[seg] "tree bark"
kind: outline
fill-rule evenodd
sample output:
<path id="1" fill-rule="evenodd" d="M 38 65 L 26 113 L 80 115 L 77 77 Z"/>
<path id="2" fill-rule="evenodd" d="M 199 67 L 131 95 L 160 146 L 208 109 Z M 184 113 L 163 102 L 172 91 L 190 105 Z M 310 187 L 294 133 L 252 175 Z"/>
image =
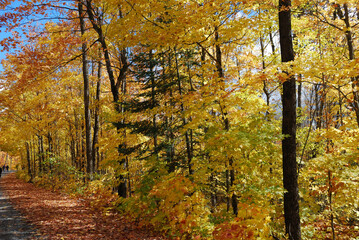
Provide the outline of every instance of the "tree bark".
<path id="1" fill-rule="evenodd" d="M 90 106 L 90 102 L 89 79 L 89 75 L 87 55 L 87 46 L 86 42 L 82 42 L 82 68 L 84 87 L 84 98 L 85 124 L 86 146 L 86 150 L 87 168 L 86 168 L 91 180 L 94 170 L 92 153 L 92 145 L 91 122 L 91 114 L 89 104 Z M 80 23 L 81 36 L 85 35 L 85 24 L 84 19 L 83 2 L 78 2 L 78 8 Z"/>
<path id="2" fill-rule="evenodd" d="M 298 181 L 296 155 L 296 83 L 293 75 L 288 73 L 288 78 L 283 84 L 282 103 L 283 109 L 282 132 L 284 138 L 282 141 L 283 167 L 283 183 L 286 191 L 284 194 L 284 211 L 286 232 L 291 240 L 297 240 L 301 239 L 299 207 Z M 282 62 L 289 62 L 294 60 L 294 56 L 291 26 L 291 0 L 279 0 L 279 24 L 280 40 L 281 56 Z"/>

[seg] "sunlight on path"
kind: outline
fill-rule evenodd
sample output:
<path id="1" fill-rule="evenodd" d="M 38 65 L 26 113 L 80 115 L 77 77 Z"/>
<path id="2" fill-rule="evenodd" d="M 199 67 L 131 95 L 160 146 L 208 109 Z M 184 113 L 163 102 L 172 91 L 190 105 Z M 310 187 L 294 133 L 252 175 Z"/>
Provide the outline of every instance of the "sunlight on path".
<path id="1" fill-rule="evenodd" d="M 2 178 L 6 177 L 7 173 L 6 171 L 2 176 L 0 180 L 0 240 L 12 240 L 35 239 L 41 239 L 37 237 L 34 228 L 29 225 L 24 218 L 20 216 L 20 214 L 17 210 L 13 208 L 11 204 L 3 193 L 1 184 L 2 182 Z"/>

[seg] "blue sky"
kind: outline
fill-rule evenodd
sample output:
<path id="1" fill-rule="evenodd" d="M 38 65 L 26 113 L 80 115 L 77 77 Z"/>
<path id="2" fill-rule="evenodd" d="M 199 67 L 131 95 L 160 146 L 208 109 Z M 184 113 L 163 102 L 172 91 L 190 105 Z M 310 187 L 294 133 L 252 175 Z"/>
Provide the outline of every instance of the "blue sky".
<path id="1" fill-rule="evenodd" d="M 0 15 L 2 15 L 6 13 L 7 12 L 14 12 L 14 10 L 13 9 L 21 5 L 22 1 L 20 0 L 14 0 L 12 4 L 5 9 L 1 9 L 0 11 Z M 0 21 L 0 40 L 2 40 L 13 35 L 9 32 L 7 32 L 6 27 L 2 26 L 3 25 Z M 1 61 L 6 58 L 6 54 L 9 52 L 4 51 L 0 51 L 0 61 Z M 24 21 L 24 23 L 37 18 L 36 17 L 35 13 L 34 15 L 28 16 Z M 36 21 L 36 26 L 47 21 L 45 20 L 43 21 L 39 20 L 41 21 Z M 15 49 L 10 49 L 9 53 L 11 53 L 17 50 Z M 1 63 L 0 65 L 0 71 L 3 70 Z M 21 29 L 18 29 L 21 37 Z M 0 50 L 4 50 L 3 49 L 0 45 Z M 55 12 L 56 11 L 52 11 L 54 14 Z M 51 21 L 55 21 L 57 20 L 53 20 Z M 49 12 L 51 13 L 51 10 Z"/>
<path id="2" fill-rule="evenodd" d="M 5 9 L 0 10 L 0 15 L 2 15 L 6 13 L 7 12 L 12 12 L 12 9 L 18 6 L 20 6 L 21 2 L 16 0 L 9 6 Z M 11 36 L 12 34 L 6 30 L 6 27 L 2 26 L 2 24 L 0 21 L 0 40 L 2 40 L 6 38 Z M 0 62 L 7 57 L 6 56 L 6 54 L 9 53 L 5 51 L 4 52 L 2 47 L 0 47 Z M 1 63 L 0 65 L 0 70 L 3 70 Z M 10 54 L 12 51 L 12 50 L 10 50 Z M 14 50 L 16 49 L 12 49 Z"/>

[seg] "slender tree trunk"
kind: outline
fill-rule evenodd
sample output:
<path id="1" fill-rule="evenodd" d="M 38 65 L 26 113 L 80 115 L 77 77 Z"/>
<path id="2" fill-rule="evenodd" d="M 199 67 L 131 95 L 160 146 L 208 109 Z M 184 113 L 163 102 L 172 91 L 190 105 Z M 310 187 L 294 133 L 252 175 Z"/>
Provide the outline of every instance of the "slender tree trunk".
<path id="1" fill-rule="evenodd" d="M 226 195 L 226 205 L 227 209 L 226 209 L 228 213 L 230 210 L 230 176 L 227 164 L 226 163 L 226 168 L 227 168 L 225 172 L 225 179 L 226 193 L 227 197 Z"/>
<path id="2" fill-rule="evenodd" d="M 233 213 L 236 217 L 238 214 L 238 198 L 236 193 L 232 190 L 232 199 L 231 197 L 232 203 L 231 203 L 232 205 Z M 232 187 L 233 189 L 235 178 L 235 172 L 233 168 L 233 157 L 231 157 L 229 158 L 230 174 L 230 181 L 231 189 Z"/>
<path id="3" fill-rule="evenodd" d="M 344 20 L 346 27 L 345 35 L 346 37 L 348 47 L 349 59 L 354 61 L 355 57 L 354 47 L 352 35 L 350 22 L 349 15 L 348 5 L 346 2 L 344 5 L 344 18 L 341 18 Z M 356 115 L 356 117 L 358 128 L 359 126 L 359 94 L 357 88 L 359 88 L 359 76 L 357 76 L 351 78 L 352 82 L 352 89 L 354 101 L 353 101 L 352 105 Z M 340 8 L 339 4 L 337 8 Z"/>
<path id="4" fill-rule="evenodd" d="M 38 135 L 38 151 L 39 167 L 39 173 L 42 173 L 43 169 L 44 152 L 43 145 L 43 137 L 40 135 Z"/>
<path id="5" fill-rule="evenodd" d="M 52 136 L 50 132 L 49 131 L 47 135 L 48 143 L 48 153 L 51 154 L 53 153 L 53 147 Z"/>
<path id="6" fill-rule="evenodd" d="M 53 157 L 53 140 L 51 132 L 49 131 L 47 135 L 48 144 L 47 157 L 48 159 L 49 157 L 49 159 Z M 53 169 L 52 170 L 53 165 L 52 167 L 52 161 L 49 161 L 48 169 L 47 170 L 51 173 Z"/>
<path id="7" fill-rule="evenodd" d="M 81 154 L 80 171 L 85 172 L 86 172 L 86 166 L 85 162 L 86 154 L 86 137 L 84 135 L 84 126 L 82 122 L 81 125 Z M 84 180 L 86 180 L 85 178 Z"/>
<path id="8" fill-rule="evenodd" d="M 296 85 L 294 76 L 288 72 L 288 79 L 283 84 L 282 104 L 283 106 L 282 134 L 285 136 L 282 142 L 283 166 L 283 183 L 286 191 L 284 194 L 284 211 L 286 232 L 291 240 L 297 240 L 301 239 L 299 208 L 298 179 L 297 173 L 296 150 Z M 282 62 L 289 62 L 294 60 L 294 56 L 291 26 L 291 0 L 279 0 L 279 24 L 280 40 L 281 56 Z"/>
<path id="9" fill-rule="evenodd" d="M 101 74 L 102 64 L 100 59 L 98 62 L 97 82 L 96 87 L 95 110 L 94 115 L 94 127 L 92 151 L 92 155 L 93 161 L 94 171 L 97 171 L 98 167 L 97 165 L 96 156 L 98 156 L 98 153 L 99 149 L 97 145 L 98 143 L 99 129 L 100 125 L 100 121 L 99 116 L 100 108 L 99 103 L 100 105 L 101 85 Z"/>
<path id="10" fill-rule="evenodd" d="M 172 113 L 170 117 L 166 116 L 165 117 L 164 122 L 165 120 L 166 130 L 166 134 L 165 134 L 168 145 L 166 149 L 166 154 L 168 170 L 170 173 L 175 171 L 175 167 L 174 156 L 175 155 L 174 142 L 173 124 L 172 123 L 173 119 L 173 115 Z M 173 93 L 172 88 L 169 89 L 169 94 L 170 98 L 169 103 L 167 101 L 165 104 L 166 107 L 174 108 Z M 173 53 L 169 52 L 167 61 L 167 65 L 168 69 L 171 69 L 172 65 L 172 54 Z M 163 70 L 162 73 L 164 79 L 165 79 L 166 73 L 166 66 L 164 62 L 162 65 Z"/>
<path id="11" fill-rule="evenodd" d="M 29 149 L 29 161 L 28 161 L 30 169 L 31 169 L 30 172 L 31 172 L 33 177 L 34 177 L 33 164 L 32 165 L 33 153 L 33 145 L 31 141 L 31 140 L 28 141 Z"/>
<path id="12" fill-rule="evenodd" d="M 101 17 L 96 15 L 99 11 L 95 10 L 92 4 L 92 0 L 86 0 L 86 10 L 89 18 L 95 31 L 96 31 L 98 35 L 98 39 L 101 45 L 104 56 L 106 69 L 110 83 L 111 90 L 115 107 L 115 109 L 118 113 L 122 112 L 119 101 L 119 89 L 123 84 L 125 80 L 127 71 L 129 66 L 126 55 L 126 50 L 122 49 L 120 52 L 120 56 L 121 66 L 117 80 L 116 81 L 115 76 L 111 62 L 110 54 L 102 27 L 102 21 Z M 126 198 L 128 189 L 127 190 L 127 185 L 125 177 L 121 173 L 118 177 L 120 182 L 118 189 L 118 193 L 120 197 Z M 120 167 L 125 168 L 126 161 L 124 157 L 120 162 Z"/>
<path id="13" fill-rule="evenodd" d="M 82 42 L 82 68 L 84 87 L 84 96 L 85 124 L 86 146 L 87 171 L 89 175 L 90 179 L 92 179 L 92 175 L 94 171 L 93 160 L 92 144 L 91 123 L 90 100 L 89 79 L 88 61 L 87 58 L 87 46 L 86 42 Z M 83 10 L 83 3 L 79 1 L 78 5 L 78 9 L 80 22 L 81 36 L 85 35 L 85 27 L 84 16 L 85 12 Z"/>
<path id="14" fill-rule="evenodd" d="M 74 138 L 75 150 L 75 165 L 78 170 L 80 170 L 81 164 L 80 165 L 81 153 L 81 144 L 82 140 L 81 135 L 81 131 L 78 117 L 76 112 L 74 109 L 74 120 L 75 134 Z"/>
<path id="15" fill-rule="evenodd" d="M 216 46 L 215 44 L 216 56 L 216 66 L 219 79 L 220 77 L 221 85 L 224 80 L 224 75 L 222 63 L 222 55 L 221 48 L 219 42 L 219 36 L 218 29 L 216 29 L 215 34 Z M 229 179 L 230 187 L 231 188 L 232 188 L 234 184 L 235 178 L 235 173 L 233 167 L 233 157 L 229 155 L 228 164 L 229 172 L 226 172 L 227 177 L 229 177 L 228 182 Z M 222 112 L 222 117 L 224 124 L 224 129 L 228 132 L 230 127 L 229 124 L 229 120 L 227 116 L 226 106 L 221 106 Z M 232 192 L 232 200 L 231 202 L 234 215 L 238 216 L 238 201 L 237 196 L 235 192 Z"/>
<path id="16" fill-rule="evenodd" d="M 185 135 L 186 148 L 187 156 L 187 162 L 186 164 L 188 168 L 189 174 L 190 175 L 194 174 L 193 173 L 192 164 L 192 156 L 191 145 L 189 135 L 189 130 L 186 130 Z M 181 113 L 184 113 L 184 105 L 182 99 L 182 87 L 180 75 L 179 71 L 179 67 L 178 63 L 177 54 L 176 49 L 174 53 L 175 55 L 176 72 L 178 84 L 178 88 L 181 99 L 180 107 L 181 111 Z M 187 119 L 184 117 L 182 117 L 183 126 L 187 124 Z"/>
<path id="17" fill-rule="evenodd" d="M 265 94 L 266 100 L 266 105 L 269 106 L 270 104 L 270 100 L 271 94 L 270 90 L 267 85 L 267 79 L 264 79 L 263 82 L 263 93 Z M 265 51 L 263 39 L 262 35 L 260 33 L 260 44 L 261 52 L 262 62 L 262 66 L 263 72 L 266 68 L 265 58 Z M 270 112 L 266 111 L 265 116 L 268 117 L 269 113 Z"/>
<path id="18" fill-rule="evenodd" d="M 265 51 L 263 39 L 262 35 L 260 35 L 260 46 L 261 50 L 262 64 L 262 69 L 264 70 L 266 69 L 265 58 L 264 60 L 265 55 Z M 263 91 L 266 97 L 266 103 L 268 107 L 270 103 L 270 94 L 269 90 L 267 86 L 267 81 L 265 78 L 263 81 Z M 267 110 L 266 115 L 268 115 L 268 111 Z"/>
<path id="19" fill-rule="evenodd" d="M 37 173 L 36 164 L 37 166 L 36 161 L 36 143 L 35 136 L 32 140 L 32 145 L 33 151 L 32 149 L 33 157 L 33 175 L 35 178 Z"/>
<path id="20" fill-rule="evenodd" d="M 128 196 L 131 197 L 132 195 L 132 187 L 131 182 L 130 169 L 129 165 L 128 156 L 126 156 L 125 159 L 125 163 L 127 174 L 127 180 Z"/>
<path id="21" fill-rule="evenodd" d="M 71 160 L 72 166 L 75 166 L 76 168 L 76 146 L 75 146 L 76 144 L 74 139 L 72 135 L 71 137 L 70 144 L 70 150 Z"/>
<path id="22" fill-rule="evenodd" d="M 213 213 L 215 211 L 217 204 L 217 190 L 215 173 L 213 169 L 210 169 L 210 175 L 209 180 L 210 184 L 211 200 L 211 212 Z M 229 205 L 226 206 L 229 208 Z M 229 209 L 226 210 L 229 211 Z"/>
<path id="23" fill-rule="evenodd" d="M 330 212 L 330 221 L 332 233 L 332 240 L 335 240 L 336 238 L 335 234 L 334 219 L 332 203 L 332 193 L 333 189 L 332 182 L 332 175 L 331 170 L 328 170 L 328 186 L 329 184 L 328 192 L 328 196 Z"/>
<path id="24" fill-rule="evenodd" d="M 339 126 L 343 126 L 344 125 L 343 120 L 343 112 L 342 108 L 343 106 L 343 102 L 341 94 L 340 86 L 338 87 L 338 91 L 339 107 L 339 116 L 338 125 L 339 125 L 338 127 L 339 129 Z"/>
<path id="25" fill-rule="evenodd" d="M 31 169 L 31 161 L 30 146 L 28 142 L 25 142 L 26 152 L 27 166 L 28 164 L 27 168 L 28 166 L 28 174 L 30 177 L 30 182 L 32 181 L 33 177 Z"/>
<path id="26" fill-rule="evenodd" d="M 298 97 L 297 98 L 298 116 L 299 114 L 298 118 L 301 118 L 303 114 L 302 105 L 302 75 L 299 75 L 299 81 L 297 93 Z M 297 128 L 300 128 L 302 126 L 302 122 L 298 122 L 297 124 Z"/>
<path id="27" fill-rule="evenodd" d="M 151 107 L 154 108 L 156 104 L 155 89 L 155 79 L 153 61 L 153 54 L 151 49 L 149 52 L 149 69 L 150 73 L 151 89 Z M 154 151 L 157 156 L 158 152 L 158 148 L 157 129 L 156 114 L 154 114 L 152 118 L 152 121 L 154 130 L 153 137 L 154 147 Z"/>

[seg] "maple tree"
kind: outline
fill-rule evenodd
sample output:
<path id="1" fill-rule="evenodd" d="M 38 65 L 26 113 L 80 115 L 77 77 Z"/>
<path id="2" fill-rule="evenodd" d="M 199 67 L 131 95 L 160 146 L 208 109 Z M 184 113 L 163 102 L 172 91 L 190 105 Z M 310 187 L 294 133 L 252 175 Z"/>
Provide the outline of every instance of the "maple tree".
<path id="1" fill-rule="evenodd" d="M 330 239 L 358 237 L 358 201 L 355 193 L 358 188 L 358 71 L 356 53 L 358 25 L 358 4 L 354 1 L 250 1 L 210 0 L 198 1 L 88 0 L 68 2 L 54 1 L 24 2 L 0 18 L 4 25 L 15 32 L 13 37 L 1 42 L 5 50 L 15 47 L 2 62 L 0 101 L 1 129 L 0 146 L 2 150 L 21 157 L 18 169 L 26 179 L 42 186 L 78 194 L 93 190 L 99 197 L 93 204 L 111 201 L 120 213 L 178 239 L 236 239 L 240 238 L 277 239 Z M 33 27 L 35 17 L 45 23 Z M 3 2 L 2 9 L 9 9 L 11 2 Z M 113 200 L 110 189 L 119 196 Z"/>
<path id="2" fill-rule="evenodd" d="M 289 239 L 301 239 L 299 208 L 298 180 L 296 153 L 296 83 L 293 75 L 286 78 L 283 84 L 282 103 L 283 107 L 282 132 L 284 138 L 282 141 L 283 165 L 283 183 L 284 187 L 287 191 L 284 195 L 284 211 L 286 232 L 289 236 Z M 294 60 L 294 53 L 291 32 L 291 0 L 287 1 L 279 1 L 279 26 L 280 38 L 281 58 L 282 62 L 289 62 Z"/>

